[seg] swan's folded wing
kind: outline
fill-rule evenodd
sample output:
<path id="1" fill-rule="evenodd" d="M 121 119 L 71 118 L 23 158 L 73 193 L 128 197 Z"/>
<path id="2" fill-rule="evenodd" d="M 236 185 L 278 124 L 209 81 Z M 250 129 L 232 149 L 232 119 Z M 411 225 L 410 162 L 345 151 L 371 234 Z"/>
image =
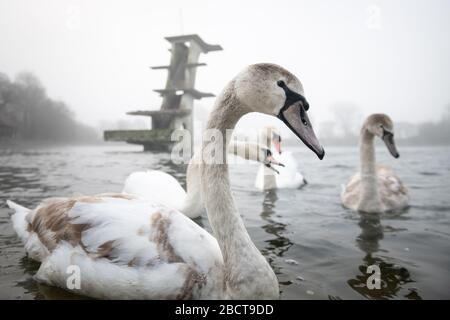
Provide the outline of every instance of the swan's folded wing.
<path id="1" fill-rule="evenodd" d="M 107 199 L 109 200 L 96 203 L 77 203 L 72 209 L 69 214 L 75 224 L 90 226 L 82 232 L 81 242 L 88 252 L 107 257 L 116 263 L 129 265 L 148 266 L 158 263 L 191 262 L 197 263 L 201 266 L 213 264 L 215 259 L 221 259 L 220 251 L 216 241 L 212 236 L 194 222 L 179 212 L 163 206 L 155 205 L 147 201 L 128 201 L 120 199 Z"/>
<path id="2" fill-rule="evenodd" d="M 385 191 L 389 194 L 400 195 L 407 195 L 408 191 L 398 176 L 394 172 L 390 167 L 378 165 L 377 168 L 377 172 L 380 190 Z"/>
<path id="3" fill-rule="evenodd" d="M 409 194 L 408 190 L 397 175 L 394 172 L 391 168 L 384 166 L 377 166 L 378 182 L 378 186 L 382 202 L 383 202 L 387 210 L 400 209 L 404 208 L 408 206 L 409 198 Z"/>
<path id="4" fill-rule="evenodd" d="M 73 264 L 78 265 L 84 278 L 85 294 L 96 297 L 188 298 L 198 293 L 201 287 L 214 288 L 217 284 L 210 275 L 223 265 L 222 257 L 216 240 L 209 234 L 188 218 L 177 211 L 142 200 L 103 196 L 52 200 L 38 207 L 30 228 L 31 232 L 36 233 L 42 244 L 48 249 L 49 255 L 44 261 L 37 275 L 38 280 L 64 288 L 67 267 Z M 123 288 L 123 292 L 115 293 L 110 291 L 116 286 Z M 132 282 L 131 288 L 126 287 Z"/>

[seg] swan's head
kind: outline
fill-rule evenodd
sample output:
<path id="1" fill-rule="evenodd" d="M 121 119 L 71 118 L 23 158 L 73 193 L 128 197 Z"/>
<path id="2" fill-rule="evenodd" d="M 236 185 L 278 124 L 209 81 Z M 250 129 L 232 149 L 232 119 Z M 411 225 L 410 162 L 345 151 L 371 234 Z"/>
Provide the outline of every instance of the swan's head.
<path id="1" fill-rule="evenodd" d="M 366 130 L 372 134 L 379 137 L 383 140 L 392 156 L 398 159 L 399 155 L 396 147 L 394 139 L 394 132 L 393 123 L 389 116 L 385 114 L 371 114 L 366 120 L 363 126 L 363 129 Z"/>
<path id="2" fill-rule="evenodd" d="M 261 148 L 260 148 L 263 158 L 263 164 L 270 169 L 279 174 L 279 172 L 275 167 L 274 169 L 274 165 L 284 167 L 284 164 L 280 163 L 278 160 L 273 157 L 272 151 L 268 148 L 263 147 Z"/>
<path id="3" fill-rule="evenodd" d="M 272 142 L 276 151 L 280 154 L 281 154 L 281 145 L 282 141 L 281 136 L 279 131 L 272 131 Z"/>
<path id="4" fill-rule="evenodd" d="M 264 63 L 249 66 L 235 78 L 235 90 L 237 97 L 242 104 L 252 112 L 258 112 L 278 117 L 281 120 L 322 160 L 325 153 L 315 134 L 308 116 L 309 105 L 304 96 L 304 91 L 301 83 L 292 73 L 277 65 Z"/>
<path id="5" fill-rule="evenodd" d="M 282 141 L 280 131 L 274 126 L 266 126 L 260 131 L 259 138 L 259 142 L 268 147 L 269 148 L 274 147 L 275 151 L 279 154 L 281 154 L 281 143 Z"/>

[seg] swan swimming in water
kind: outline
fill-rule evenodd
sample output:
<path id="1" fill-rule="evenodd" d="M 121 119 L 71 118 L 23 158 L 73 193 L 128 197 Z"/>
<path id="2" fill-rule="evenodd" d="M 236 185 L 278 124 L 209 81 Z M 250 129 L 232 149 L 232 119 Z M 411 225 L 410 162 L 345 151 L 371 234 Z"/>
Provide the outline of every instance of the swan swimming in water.
<path id="1" fill-rule="evenodd" d="M 227 147 L 218 139 L 205 139 L 202 144 L 201 183 L 201 193 L 214 237 L 180 212 L 176 210 L 123 194 L 103 194 L 95 196 L 64 198 L 56 198 L 45 200 L 31 211 L 8 200 L 8 205 L 15 210 L 12 220 L 14 228 L 23 242 L 29 257 L 42 262 L 35 276 L 38 281 L 95 298 L 138 299 L 210 299 L 221 298 L 244 299 L 274 299 L 279 297 L 279 285 L 275 274 L 266 259 L 259 251 L 251 240 L 236 206 L 231 192 L 226 158 L 220 162 L 211 162 L 211 150 L 225 151 Z M 322 160 L 325 152 L 316 137 L 306 112 L 309 106 L 304 96 L 302 84 L 295 76 L 281 67 L 271 64 L 256 64 L 248 67 L 231 80 L 218 97 L 206 127 L 225 136 L 228 129 L 233 129 L 240 118 L 249 112 L 259 112 L 279 117 Z M 68 272 L 70 266 L 77 266 L 80 270 L 80 288 L 67 286 Z"/>
<path id="2" fill-rule="evenodd" d="M 186 176 L 186 191 L 176 179 L 171 175 L 159 170 L 140 171 L 131 173 L 126 179 L 122 193 L 132 195 L 179 210 L 190 218 L 198 218 L 204 211 L 204 206 L 201 200 L 200 193 L 200 153 L 196 153 L 189 163 Z M 276 171 L 272 165 L 283 165 L 274 158 L 270 149 L 255 143 L 239 141 L 232 139 L 229 144 L 228 149 L 228 153 L 250 160 L 261 162 L 263 166 L 269 170 Z"/>
<path id="3" fill-rule="evenodd" d="M 255 181 L 255 187 L 260 190 L 281 189 L 285 188 L 296 189 L 306 184 L 306 181 L 298 169 L 297 162 L 291 151 L 281 150 L 281 136 L 279 132 L 275 127 L 268 126 L 262 129 L 259 136 L 259 143 L 269 148 L 273 147 L 272 152 L 276 154 L 278 159 L 283 165 L 277 169 L 277 174 L 267 166 L 261 165 L 258 171 Z"/>
<path id="4" fill-rule="evenodd" d="M 366 119 L 361 130 L 360 139 L 360 171 L 353 175 L 343 190 L 341 197 L 342 202 L 345 207 L 358 211 L 373 213 L 378 213 L 395 210 L 401 210 L 408 206 L 409 197 L 407 189 L 392 169 L 386 166 L 376 165 L 374 141 L 374 137 L 377 136 L 383 140 L 392 156 L 398 159 L 399 155 L 397 151 L 394 140 L 393 123 L 391 119 L 385 114 L 372 114 Z"/>

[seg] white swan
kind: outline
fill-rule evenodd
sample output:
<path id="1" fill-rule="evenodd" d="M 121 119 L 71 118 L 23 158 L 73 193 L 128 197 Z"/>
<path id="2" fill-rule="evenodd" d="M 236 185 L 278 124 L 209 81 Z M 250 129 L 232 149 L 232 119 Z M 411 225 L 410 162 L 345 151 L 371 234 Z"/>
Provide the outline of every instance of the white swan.
<path id="1" fill-rule="evenodd" d="M 381 212 L 405 209 L 408 205 L 409 197 L 407 189 L 396 175 L 391 168 L 384 166 L 376 165 L 374 142 L 374 137 L 377 136 L 383 140 L 392 156 L 399 157 L 394 141 L 393 122 L 386 114 L 373 114 L 366 119 L 361 130 L 360 139 L 360 162 L 361 170 L 352 177 L 343 190 L 341 197 L 342 202 L 345 207 L 358 211 L 379 213 Z"/>
<path id="2" fill-rule="evenodd" d="M 195 218 L 200 216 L 204 211 L 204 206 L 201 200 L 200 193 L 200 153 L 196 153 L 189 163 L 187 170 L 186 181 L 186 191 L 176 179 L 171 175 L 162 171 L 156 170 L 152 170 L 136 172 L 131 173 L 126 179 L 122 193 L 136 196 L 140 198 L 164 205 L 180 211 L 190 218 Z M 233 139 L 229 144 L 228 149 L 228 153 L 241 157 L 245 159 L 260 162 L 267 170 L 276 171 L 272 165 L 282 165 L 273 156 L 269 148 L 258 144 L 245 141 L 238 141 Z"/>
<path id="3" fill-rule="evenodd" d="M 14 227 L 23 242 L 30 257 L 42 262 L 35 277 L 39 281 L 81 294 L 97 298 L 148 299 L 186 299 L 195 298 L 272 299 L 280 297 L 277 278 L 269 264 L 253 243 L 236 208 L 230 189 L 226 152 L 214 152 L 217 158 L 222 153 L 225 159 L 211 159 L 211 150 L 225 151 L 227 147 L 218 139 L 205 139 L 202 146 L 201 183 L 201 193 L 215 238 L 183 214 L 175 210 L 121 194 L 109 194 L 87 197 L 48 199 L 32 211 L 8 201 L 8 205 L 16 211 L 12 218 Z M 256 64 L 248 67 L 234 78 L 218 97 L 207 125 L 208 132 L 218 132 L 225 136 L 227 129 L 233 129 L 240 118 L 248 112 L 259 112 L 280 117 L 322 160 L 324 151 L 315 136 L 306 112 L 308 108 L 300 81 L 285 69 L 273 64 Z M 80 285 L 70 277 L 78 268 Z"/>
<path id="4" fill-rule="evenodd" d="M 272 170 L 266 166 L 261 165 L 258 171 L 255 181 L 255 187 L 260 190 L 280 189 L 287 188 L 296 189 L 306 184 L 306 181 L 298 169 L 298 165 L 291 151 L 281 151 L 281 136 L 278 130 L 272 126 L 266 126 L 260 133 L 258 142 L 263 145 L 269 148 L 273 147 L 272 152 L 276 154 L 278 160 L 284 165 L 277 169 L 277 174 Z"/>

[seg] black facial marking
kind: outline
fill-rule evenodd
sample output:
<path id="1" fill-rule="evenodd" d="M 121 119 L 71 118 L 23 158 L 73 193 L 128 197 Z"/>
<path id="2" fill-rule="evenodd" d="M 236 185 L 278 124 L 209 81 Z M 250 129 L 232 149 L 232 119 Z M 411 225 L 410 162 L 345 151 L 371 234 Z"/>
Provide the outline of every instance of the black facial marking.
<path id="1" fill-rule="evenodd" d="M 284 117 L 283 112 L 296 102 L 301 101 L 302 103 L 300 107 L 300 117 L 302 122 L 305 126 L 307 125 L 307 121 L 305 119 L 305 113 L 309 108 L 309 104 L 304 97 L 304 96 L 293 91 L 287 86 L 283 80 L 279 80 L 278 82 L 277 80 L 277 85 L 282 88 L 285 92 L 286 98 L 284 106 L 281 108 L 278 117 L 282 120 L 284 121 Z"/>
<path id="2" fill-rule="evenodd" d="M 282 88 L 285 92 L 286 96 L 285 104 L 282 108 L 287 108 L 288 107 L 296 102 L 301 101 L 306 112 L 309 108 L 309 104 L 304 97 L 304 96 L 293 91 L 287 86 L 283 80 L 279 80 L 278 82 L 277 80 L 277 85 Z"/>
<path id="3" fill-rule="evenodd" d="M 385 138 L 383 137 L 389 136 L 393 137 L 395 135 L 392 132 L 386 129 L 385 129 L 383 125 L 380 125 L 383 131 L 383 133 L 382 137 Z"/>

